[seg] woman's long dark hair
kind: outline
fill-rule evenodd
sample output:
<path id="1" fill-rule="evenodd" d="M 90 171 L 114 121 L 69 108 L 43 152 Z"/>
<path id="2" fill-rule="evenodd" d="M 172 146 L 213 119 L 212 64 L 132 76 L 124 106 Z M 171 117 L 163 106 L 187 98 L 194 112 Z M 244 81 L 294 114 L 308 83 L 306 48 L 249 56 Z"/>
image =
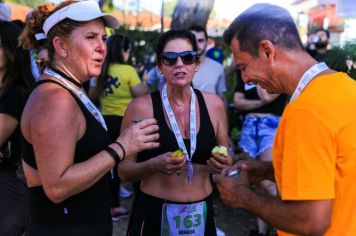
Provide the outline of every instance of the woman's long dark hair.
<path id="1" fill-rule="evenodd" d="M 128 51 L 131 47 L 131 43 L 128 37 L 125 36 L 120 34 L 114 34 L 109 37 L 108 37 L 106 42 L 107 46 L 107 53 L 103 66 L 101 73 L 98 77 L 97 80 L 97 85 L 95 89 L 95 92 L 92 98 L 97 105 L 98 101 L 98 100 L 103 91 L 105 90 L 106 84 L 108 80 L 108 72 L 110 64 L 115 63 L 120 64 L 124 64 L 128 63 L 124 60 L 124 56 L 123 53 Z"/>
<path id="2" fill-rule="evenodd" d="M 2 80 L 2 84 L 0 88 L 0 96 L 11 87 L 18 86 L 23 96 L 27 97 L 31 91 L 34 81 L 34 79 L 31 68 L 31 61 L 29 52 L 24 50 L 19 46 L 18 42 L 18 38 L 21 32 L 18 26 L 10 22 L 6 21 L 0 21 L 0 42 L 2 49 L 4 53 L 5 65 L 5 72 Z"/>

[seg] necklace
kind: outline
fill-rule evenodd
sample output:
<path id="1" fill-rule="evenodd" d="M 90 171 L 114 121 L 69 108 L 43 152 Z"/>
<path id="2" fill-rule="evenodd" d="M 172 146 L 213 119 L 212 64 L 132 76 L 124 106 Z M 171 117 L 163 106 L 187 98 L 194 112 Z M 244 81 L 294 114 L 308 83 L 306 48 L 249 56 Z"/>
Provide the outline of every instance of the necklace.
<path id="1" fill-rule="evenodd" d="M 82 84 L 81 83 L 77 81 L 72 78 L 71 78 L 61 71 L 56 69 L 52 67 L 50 67 L 50 69 L 58 74 L 64 79 L 72 83 L 78 87 L 81 88 L 82 86 Z"/>
<path id="2" fill-rule="evenodd" d="M 60 81 L 66 87 L 76 94 L 78 97 L 88 110 L 96 119 L 101 124 L 103 128 L 107 131 L 107 127 L 104 119 L 100 112 L 87 96 L 81 89 L 76 88 L 69 83 L 68 80 L 63 77 L 58 73 L 50 68 L 46 68 L 44 72 L 44 74 L 46 74 Z"/>

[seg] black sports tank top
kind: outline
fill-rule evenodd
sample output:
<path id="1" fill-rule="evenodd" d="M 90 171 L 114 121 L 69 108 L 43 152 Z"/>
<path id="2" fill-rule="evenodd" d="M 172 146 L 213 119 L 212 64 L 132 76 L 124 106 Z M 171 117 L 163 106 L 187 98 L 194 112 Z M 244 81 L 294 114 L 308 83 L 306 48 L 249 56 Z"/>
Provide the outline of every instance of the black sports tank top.
<path id="1" fill-rule="evenodd" d="M 96 183 L 88 189 L 67 199 L 60 203 L 56 204 L 49 200 L 41 186 L 29 188 L 31 213 L 33 221 L 51 222 L 56 223 L 76 224 L 80 223 L 85 224 L 97 224 L 110 222 L 110 175 L 108 172 Z M 89 111 L 76 95 L 70 90 L 60 83 L 52 80 L 41 80 L 36 83 L 36 87 L 44 83 L 49 82 L 57 84 L 67 90 L 78 104 L 84 115 L 86 122 L 86 129 L 82 138 L 77 142 L 75 152 L 74 163 L 79 163 L 89 159 L 94 155 L 99 152 L 105 147 L 111 143 L 108 133 Z M 31 144 L 24 140 L 22 157 L 25 162 L 34 168 L 37 168 L 35 158 L 35 153 Z"/>
<path id="2" fill-rule="evenodd" d="M 170 128 L 166 122 L 164 114 L 162 101 L 161 99 L 160 92 L 156 91 L 151 94 L 153 109 L 154 118 L 158 120 L 159 128 L 159 137 L 158 141 L 161 146 L 155 149 L 147 150 L 140 152 L 137 157 L 137 162 L 142 162 L 166 152 L 172 152 L 178 149 L 179 147 L 173 132 Z M 202 93 L 198 90 L 194 90 L 196 94 L 199 106 L 200 116 L 200 126 L 199 130 L 197 134 L 197 143 L 196 150 L 193 156 L 192 161 L 193 163 L 206 165 L 206 161 L 211 157 L 211 150 L 217 145 L 217 141 L 215 136 L 215 132 L 209 116 L 207 108 Z M 190 139 L 183 139 L 188 153 L 190 149 Z"/>

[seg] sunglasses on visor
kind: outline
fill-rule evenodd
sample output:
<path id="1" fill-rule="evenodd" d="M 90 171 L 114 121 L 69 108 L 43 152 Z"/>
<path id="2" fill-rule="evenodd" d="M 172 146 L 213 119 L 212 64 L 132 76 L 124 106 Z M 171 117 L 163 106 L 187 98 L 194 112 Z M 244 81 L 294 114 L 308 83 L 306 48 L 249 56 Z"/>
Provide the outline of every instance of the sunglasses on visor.
<path id="1" fill-rule="evenodd" d="M 159 58 L 160 58 L 161 63 L 167 66 L 172 66 L 176 64 L 178 57 L 180 57 L 182 61 L 185 65 L 190 65 L 196 63 L 198 59 L 197 53 L 194 51 L 184 51 L 179 53 L 173 52 L 165 52 L 161 53 Z"/>

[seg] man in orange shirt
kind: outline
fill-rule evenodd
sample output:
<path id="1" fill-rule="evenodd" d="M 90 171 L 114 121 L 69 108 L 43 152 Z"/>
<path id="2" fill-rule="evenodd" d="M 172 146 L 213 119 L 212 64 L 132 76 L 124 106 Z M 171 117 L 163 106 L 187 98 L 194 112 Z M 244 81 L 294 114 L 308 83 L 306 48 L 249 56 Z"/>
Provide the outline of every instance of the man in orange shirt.
<path id="1" fill-rule="evenodd" d="M 242 170 L 237 178 L 221 175 L 216 178 L 219 191 L 224 202 L 230 206 L 238 208 L 245 208 L 279 229 L 279 235 L 338 235 L 349 236 L 356 235 L 356 171 L 356 117 L 354 113 L 356 106 L 356 82 L 345 74 L 331 70 L 323 63 L 316 62 L 304 49 L 292 18 L 285 9 L 268 4 L 256 4 L 237 17 L 224 34 L 225 41 L 231 45 L 236 66 L 241 70 L 244 83 L 256 83 L 272 94 L 283 93 L 291 95 L 291 100 L 285 109 L 278 128 L 273 147 L 273 162 L 241 161 L 225 171 L 225 175 L 238 168 Z M 250 190 L 249 182 L 257 182 L 265 179 L 276 181 L 279 197 L 259 194 Z"/>

